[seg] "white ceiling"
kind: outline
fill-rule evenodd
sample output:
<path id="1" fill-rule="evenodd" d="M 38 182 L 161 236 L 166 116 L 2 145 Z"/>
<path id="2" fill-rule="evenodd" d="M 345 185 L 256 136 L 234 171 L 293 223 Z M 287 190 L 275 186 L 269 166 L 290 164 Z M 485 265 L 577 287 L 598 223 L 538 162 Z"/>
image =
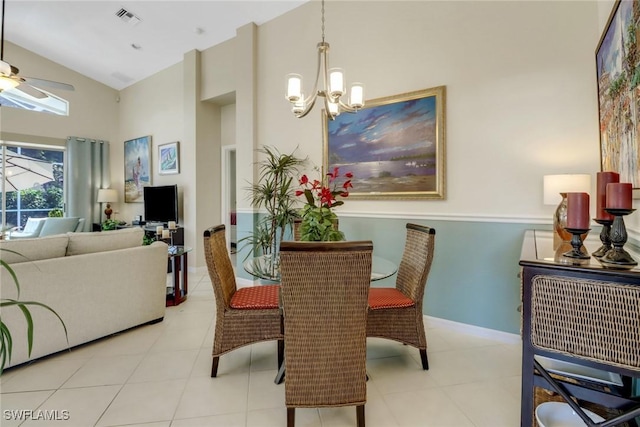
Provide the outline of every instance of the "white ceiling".
<path id="1" fill-rule="evenodd" d="M 5 39 L 13 43 L 113 88 L 119 90 L 181 61 L 185 53 L 194 49 L 203 50 L 234 37 L 238 28 L 250 22 L 260 25 L 310 0 L 227 0 L 172 1 L 142 0 L 100 0 L 68 1 L 46 0 L 6 0 L 5 13 Z M 126 23 L 115 15 L 122 7 L 142 19 L 136 26 Z M 4 60 L 19 68 L 20 64 L 12 63 L 10 56 L 5 54 Z M 46 78 L 46 76 L 29 73 L 30 77 Z M 139 50 L 133 49 L 132 44 L 140 46 Z"/>

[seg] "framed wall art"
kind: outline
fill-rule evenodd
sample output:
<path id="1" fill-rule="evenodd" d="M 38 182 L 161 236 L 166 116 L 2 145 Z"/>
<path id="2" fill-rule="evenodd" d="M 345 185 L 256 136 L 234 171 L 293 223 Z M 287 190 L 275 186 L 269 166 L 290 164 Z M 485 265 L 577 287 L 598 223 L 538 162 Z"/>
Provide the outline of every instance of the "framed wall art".
<path id="1" fill-rule="evenodd" d="M 179 174 L 179 141 L 170 143 L 164 144 L 158 146 L 158 173 L 162 175 L 169 174 Z"/>
<path id="2" fill-rule="evenodd" d="M 143 203 L 143 187 L 151 185 L 151 136 L 145 136 L 130 140 L 124 142 L 124 157 L 125 191 L 125 203 Z"/>
<path id="3" fill-rule="evenodd" d="M 364 108 L 355 114 L 343 113 L 331 121 L 323 113 L 324 137 L 324 147 L 323 166 L 325 171 L 340 167 L 340 173 L 352 172 L 353 176 L 349 198 L 372 199 L 445 199 L 445 85 L 433 88 L 406 93 L 400 95 L 366 101 Z"/>
<path id="4" fill-rule="evenodd" d="M 618 0 L 614 5 L 609 19 L 596 50 L 601 166 L 601 171 L 614 171 L 620 173 L 620 181 L 633 183 L 633 188 L 640 188 L 640 154 L 639 147 L 640 125 L 640 57 L 637 37 L 640 18 L 640 8 L 633 6 L 638 2 L 627 0 Z"/>

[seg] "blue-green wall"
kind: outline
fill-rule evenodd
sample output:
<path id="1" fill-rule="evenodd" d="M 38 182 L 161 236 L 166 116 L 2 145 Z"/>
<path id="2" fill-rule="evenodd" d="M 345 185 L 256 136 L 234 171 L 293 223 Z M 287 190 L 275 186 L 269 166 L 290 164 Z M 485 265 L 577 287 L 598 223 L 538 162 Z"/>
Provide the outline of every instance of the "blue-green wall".
<path id="1" fill-rule="evenodd" d="M 453 321 L 506 332 L 518 334 L 520 329 L 520 315 L 517 309 L 520 303 L 519 261 L 524 232 L 527 228 L 550 229 L 550 227 L 538 224 L 410 219 L 398 219 L 340 216 L 340 228 L 349 240 L 373 240 L 375 254 L 399 263 L 403 252 L 406 232 L 405 223 L 412 222 L 436 228 L 435 255 L 425 294 L 424 314 Z M 238 217 L 238 232 L 240 238 L 246 235 L 251 226 L 253 215 L 245 214 Z M 244 253 L 238 256 L 238 276 L 246 278 L 251 278 L 240 266 Z M 384 281 L 376 282 L 373 286 L 394 286 L 395 276 Z"/>

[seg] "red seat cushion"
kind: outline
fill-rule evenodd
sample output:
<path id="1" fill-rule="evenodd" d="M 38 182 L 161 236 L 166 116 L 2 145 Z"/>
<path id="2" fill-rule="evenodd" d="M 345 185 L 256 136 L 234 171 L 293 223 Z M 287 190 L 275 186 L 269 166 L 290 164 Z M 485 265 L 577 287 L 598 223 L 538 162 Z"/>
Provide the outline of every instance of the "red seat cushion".
<path id="1" fill-rule="evenodd" d="M 255 286 L 238 289 L 234 294 L 230 302 L 230 306 L 235 309 L 275 309 L 279 307 L 279 293 L 280 285 L 263 285 L 261 286 Z"/>
<path id="2" fill-rule="evenodd" d="M 405 308 L 415 305 L 414 301 L 407 297 L 395 288 L 370 288 L 369 292 L 368 303 L 371 310 L 391 308 Z"/>

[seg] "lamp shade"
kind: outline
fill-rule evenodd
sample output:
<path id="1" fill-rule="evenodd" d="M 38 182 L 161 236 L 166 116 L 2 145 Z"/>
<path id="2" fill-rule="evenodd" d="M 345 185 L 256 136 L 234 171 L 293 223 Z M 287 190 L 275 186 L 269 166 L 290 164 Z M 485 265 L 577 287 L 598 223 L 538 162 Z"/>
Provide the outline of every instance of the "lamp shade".
<path id="1" fill-rule="evenodd" d="M 579 193 L 589 193 L 591 189 L 591 175 L 587 174 L 560 174 L 556 175 L 545 175 L 543 183 L 544 203 L 546 205 L 558 205 L 562 199 L 560 193 L 578 192 Z"/>
<path id="2" fill-rule="evenodd" d="M 117 202 L 118 200 L 118 195 L 117 190 L 113 189 L 100 189 L 98 190 L 97 201 L 99 203 L 108 203 Z"/>

